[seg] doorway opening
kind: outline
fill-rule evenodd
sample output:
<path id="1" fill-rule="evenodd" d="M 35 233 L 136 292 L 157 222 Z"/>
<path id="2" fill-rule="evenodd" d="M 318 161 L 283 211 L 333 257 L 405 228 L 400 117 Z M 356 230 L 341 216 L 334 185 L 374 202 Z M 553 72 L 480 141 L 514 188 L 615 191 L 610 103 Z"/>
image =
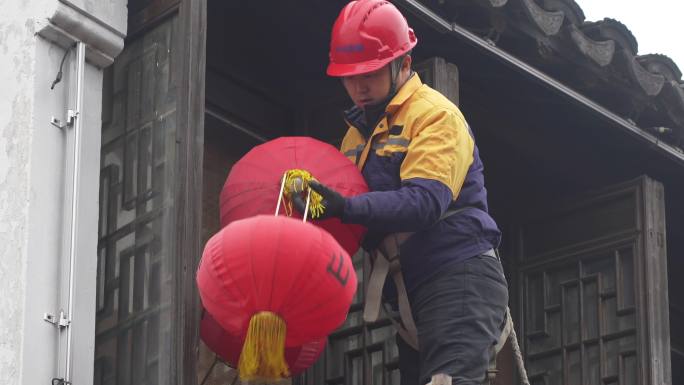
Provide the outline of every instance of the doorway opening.
<path id="1" fill-rule="evenodd" d="M 536 272 L 521 274 L 521 219 L 563 197 L 605 188 L 648 172 L 650 165 L 640 164 L 626 155 L 625 146 L 634 146 L 603 130 L 604 122 L 555 93 L 473 47 L 438 32 L 424 21 L 404 12 L 420 41 L 414 52 L 414 63 L 421 63 L 437 57 L 458 67 L 456 86 L 461 109 L 473 130 L 484 164 L 492 214 L 504 232 L 502 251 L 511 291 L 513 313 L 518 320 L 534 301 L 524 296 L 526 285 L 538 283 Z M 219 230 L 219 195 L 232 164 L 254 146 L 279 136 L 302 135 L 314 137 L 338 146 L 346 130 L 341 111 L 351 105 L 339 81 L 325 76 L 330 31 L 339 11 L 347 2 L 342 0 L 324 2 L 309 0 L 263 4 L 247 0 L 208 1 L 207 26 L 205 132 L 203 183 L 203 242 Z M 361 321 L 362 296 L 357 294 L 358 300 L 352 307 L 346 324 L 331 336 L 327 353 L 311 371 L 294 382 L 304 384 L 398 384 L 397 359 L 391 329 L 386 319 L 370 326 Z M 202 346 L 198 378 L 208 384 L 230 383 L 236 374 L 224 364 L 216 365 L 214 354 Z M 512 379 L 511 359 L 505 357 L 501 379 Z M 365 261 L 360 255 L 355 261 L 362 286 Z M 534 330 L 530 329 L 529 345 L 535 343 Z M 606 158 L 605 153 L 617 155 Z"/>

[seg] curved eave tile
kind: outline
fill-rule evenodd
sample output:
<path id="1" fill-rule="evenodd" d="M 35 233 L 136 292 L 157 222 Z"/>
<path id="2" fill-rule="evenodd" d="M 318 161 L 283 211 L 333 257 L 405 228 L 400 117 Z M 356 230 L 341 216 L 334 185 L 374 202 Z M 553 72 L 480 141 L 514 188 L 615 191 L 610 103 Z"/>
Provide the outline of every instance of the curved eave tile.
<path id="1" fill-rule="evenodd" d="M 678 127 L 678 131 L 684 136 L 684 85 L 678 83 L 677 81 L 672 80 L 665 83 L 665 84 L 660 98 L 669 116 Z"/>
<path id="2" fill-rule="evenodd" d="M 654 96 L 659 94 L 662 89 L 665 82 L 665 77 L 659 74 L 655 74 L 648 71 L 641 65 L 633 54 L 625 50 L 620 51 L 623 60 L 626 64 L 627 72 L 632 81 L 639 85 L 644 92 L 649 96 Z"/>
<path id="3" fill-rule="evenodd" d="M 615 53 L 615 44 L 614 40 L 596 41 L 587 36 L 573 24 L 570 24 L 567 28 L 573 41 L 580 52 L 597 64 L 603 68 L 611 63 Z"/>
<path id="4" fill-rule="evenodd" d="M 557 34 L 563 24 L 564 18 L 565 17 L 563 12 L 553 11 L 548 11 L 542 8 L 533 0 L 520 0 L 524 12 L 528 17 L 542 32 L 548 36 L 552 36 Z"/>
<path id="5" fill-rule="evenodd" d="M 647 109 L 659 116 L 655 120 L 661 120 L 663 125 L 668 126 L 667 130 L 649 130 L 662 139 L 680 147 L 684 144 L 684 85 L 681 81 L 682 72 L 671 59 L 663 55 L 649 55 L 637 56 L 638 48 L 637 39 L 627 27 L 617 20 L 608 18 L 594 22 L 586 22 L 584 13 L 575 0 L 520 0 L 513 2 L 506 0 L 450 0 L 456 2 L 476 1 L 495 14 L 494 8 L 499 8 L 514 3 L 515 7 L 503 8 L 515 14 L 515 23 L 526 23 L 520 30 L 525 34 L 533 36 L 538 44 L 546 40 L 540 38 L 538 31 L 553 39 L 546 39 L 554 49 L 569 49 L 574 45 L 587 63 L 594 63 L 605 70 L 599 71 L 595 75 L 603 78 L 617 80 L 621 85 L 606 83 L 603 87 L 634 91 L 625 95 L 638 110 Z M 518 18 L 518 11 L 522 11 L 523 19 Z"/>
<path id="6" fill-rule="evenodd" d="M 573 0 L 543 0 L 542 4 L 543 8 L 549 11 L 561 12 L 564 13 L 565 19 L 565 23 L 568 24 L 579 25 L 583 23 L 585 19 L 584 13 L 577 3 Z"/>
<path id="7" fill-rule="evenodd" d="M 613 40 L 624 49 L 629 51 L 634 56 L 638 51 L 638 44 L 636 39 L 629 29 L 622 23 L 616 20 L 607 18 L 601 21 L 585 23 L 580 29 L 588 36 L 595 40 Z"/>
<path id="8" fill-rule="evenodd" d="M 679 68 L 674 62 L 674 61 L 667 56 L 660 54 L 649 54 L 647 55 L 643 55 L 636 57 L 639 63 L 650 72 L 664 76 L 669 81 L 677 81 L 681 79 L 682 73 Z"/>

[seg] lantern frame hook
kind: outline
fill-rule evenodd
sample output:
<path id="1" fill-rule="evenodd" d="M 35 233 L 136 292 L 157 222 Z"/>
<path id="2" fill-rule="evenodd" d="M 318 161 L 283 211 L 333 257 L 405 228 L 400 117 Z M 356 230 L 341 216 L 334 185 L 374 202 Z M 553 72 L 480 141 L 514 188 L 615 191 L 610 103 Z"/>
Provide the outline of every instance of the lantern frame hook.
<path id="1" fill-rule="evenodd" d="M 283 174 L 276 208 L 274 216 L 278 216 L 279 215 L 281 203 L 285 198 L 283 194 L 287 175 L 287 171 Z M 305 208 L 303 215 L 302 221 L 305 223 L 307 218 L 311 199 L 311 188 L 307 186 L 307 196 Z"/>

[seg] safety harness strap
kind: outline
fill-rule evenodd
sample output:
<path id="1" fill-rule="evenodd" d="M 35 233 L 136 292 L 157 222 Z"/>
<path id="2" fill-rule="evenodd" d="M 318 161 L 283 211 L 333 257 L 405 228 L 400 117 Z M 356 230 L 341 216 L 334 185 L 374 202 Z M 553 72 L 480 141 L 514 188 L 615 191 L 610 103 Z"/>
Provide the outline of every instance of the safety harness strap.
<path id="1" fill-rule="evenodd" d="M 498 374 L 497 363 L 496 359 L 497 359 L 498 354 L 503 348 L 506 342 L 509 338 L 513 329 L 513 324 L 509 308 L 507 307 L 503 324 L 503 328 L 498 341 L 496 345 L 492 346 L 489 365 L 486 373 L 486 377 L 487 385 L 494 385 L 495 383 L 496 375 Z"/>
<path id="2" fill-rule="evenodd" d="M 371 255 L 374 259 L 374 263 L 367 289 L 363 317 L 365 322 L 373 322 L 377 321 L 382 303 L 382 291 L 388 274 L 391 274 L 397 290 L 399 310 L 402 326 L 397 323 L 391 316 L 389 317 L 395 325 L 400 336 L 411 346 L 417 350 L 418 346 L 417 329 L 412 314 L 400 263 L 400 246 L 415 233 L 411 232 L 390 234 L 384 238 L 377 249 Z M 445 212 L 436 223 L 453 215 L 463 212 L 472 207 L 464 207 Z"/>
<path id="3" fill-rule="evenodd" d="M 398 304 L 401 321 L 404 327 L 399 329 L 400 334 L 409 345 L 418 350 L 419 345 L 416 325 L 412 314 L 407 292 L 402 273 L 400 267 L 397 269 L 392 269 L 392 276 L 396 286 L 398 297 Z"/>
<path id="4" fill-rule="evenodd" d="M 414 233 L 395 233 L 386 237 L 378 248 L 373 252 L 374 264 L 367 290 L 363 317 L 365 322 L 374 322 L 378 319 L 382 301 L 382 291 L 387 275 L 391 274 L 397 289 L 399 310 L 400 316 L 403 326 L 396 322 L 393 317 L 389 317 L 395 325 L 400 336 L 414 349 L 418 350 L 417 329 L 411 311 L 406 288 L 401 270 L 399 255 L 399 246 Z"/>
<path id="5" fill-rule="evenodd" d="M 382 300 L 382 292 L 386 278 L 389 272 L 390 263 L 384 255 L 377 255 L 377 251 L 374 256 L 373 268 L 370 275 L 365 300 L 363 318 L 365 322 L 374 322 L 378 319 Z"/>

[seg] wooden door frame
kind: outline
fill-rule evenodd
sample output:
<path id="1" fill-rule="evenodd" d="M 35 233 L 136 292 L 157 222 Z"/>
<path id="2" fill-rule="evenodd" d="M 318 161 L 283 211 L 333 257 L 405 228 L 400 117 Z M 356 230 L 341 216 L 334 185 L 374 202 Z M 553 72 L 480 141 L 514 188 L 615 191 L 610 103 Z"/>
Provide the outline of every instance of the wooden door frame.
<path id="1" fill-rule="evenodd" d="M 181 334 L 173 338 L 176 346 L 171 350 L 175 352 L 173 369 L 177 371 L 175 378 L 178 384 L 192 385 L 197 383 L 197 363 L 199 351 L 199 326 L 201 306 L 195 280 L 195 272 L 201 256 L 202 192 L 202 172 L 204 137 L 204 111 L 205 92 L 207 9 L 206 0 L 181 0 L 180 5 L 178 23 L 178 44 L 176 51 L 178 66 L 174 75 L 178 81 L 177 98 L 177 123 L 176 138 L 177 148 L 176 181 L 175 228 L 169 230 L 175 233 L 175 252 L 178 278 L 175 307 L 175 313 Z"/>

